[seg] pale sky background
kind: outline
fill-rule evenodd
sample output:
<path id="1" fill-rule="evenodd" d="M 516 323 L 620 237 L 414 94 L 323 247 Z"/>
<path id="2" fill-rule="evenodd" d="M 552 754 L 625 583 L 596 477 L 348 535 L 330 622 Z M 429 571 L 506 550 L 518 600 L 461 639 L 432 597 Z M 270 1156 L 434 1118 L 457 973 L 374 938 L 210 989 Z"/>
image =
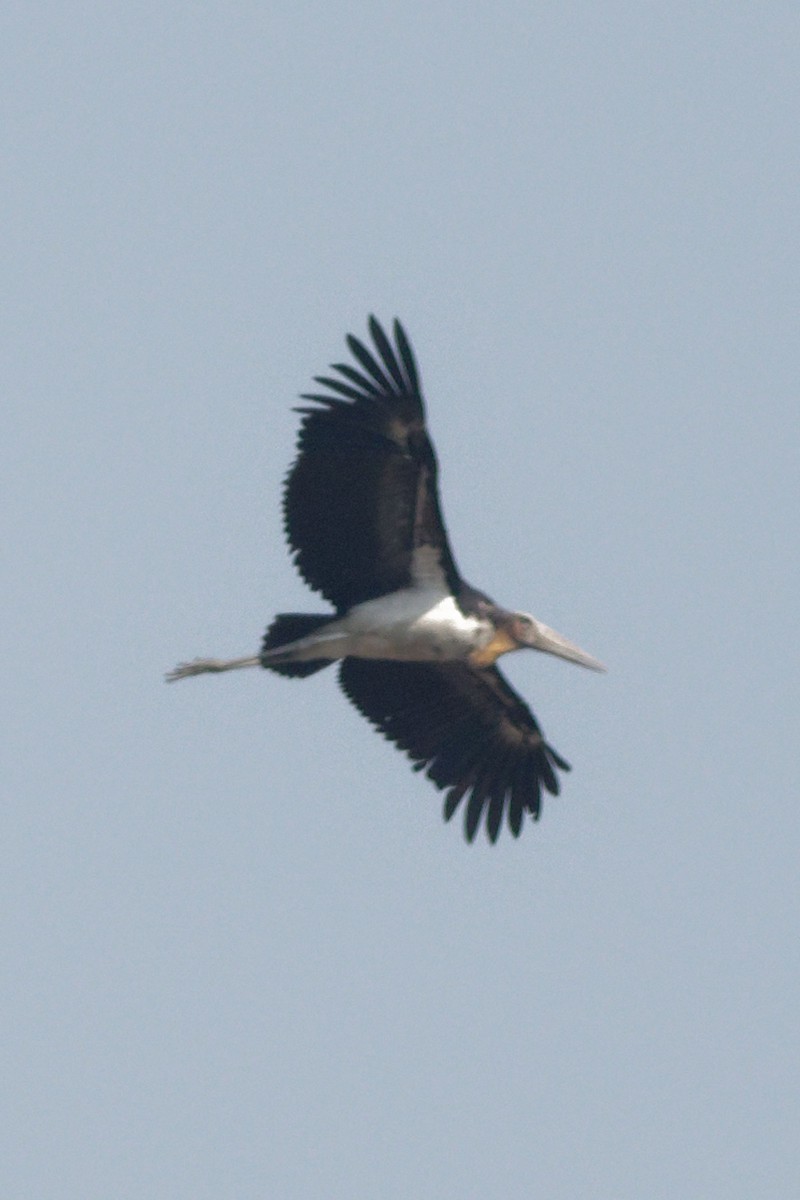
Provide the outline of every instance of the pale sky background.
<path id="1" fill-rule="evenodd" d="M 800 242 L 800 11 L 796 3 L 319 3 L 97 4 L 7 4 L 0 34 L 3 151 L 3 554 L 2 1021 L 1 1197 L 11 1200 L 237 1200 L 251 1197 L 406 1200 L 783 1200 L 800 1196 L 799 674 Z M 282 538 L 278 500 L 296 437 L 292 403 L 372 312 L 404 320 L 418 356 L 442 468 L 445 511 L 461 569 L 503 603 L 528 609 L 610 664 L 607 677 L 522 654 L 506 668 L 574 772 L 518 841 L 464 843 L 460 821 L 443 825 L 440 796 L 344 702 L 331 673 L 293 682 L 255 671 L 164 686 L 162 673 L 181 658 L 252 653 L 274 611 L 321 606 L 293 572 Z"/>

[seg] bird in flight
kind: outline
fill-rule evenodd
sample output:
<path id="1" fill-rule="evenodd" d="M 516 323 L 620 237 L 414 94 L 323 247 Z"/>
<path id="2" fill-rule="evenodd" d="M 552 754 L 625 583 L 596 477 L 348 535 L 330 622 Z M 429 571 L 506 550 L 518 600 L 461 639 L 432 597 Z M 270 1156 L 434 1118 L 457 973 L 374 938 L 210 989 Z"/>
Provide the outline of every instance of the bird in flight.
<path id="1" fill-rule="evenodd" d="M 444 794 L 444 818 L 449 820 L 463 801 L 465 837 L 472 842 L 483 818 L 489 841 L 496 842 L 504 818 L 516 838 L 526 815 L 539 819 L 542 789 L 559 794 L 558 772 L 570 766 L 545 740 L 534 715 L 495 665 L 502 654 L 529 647 L 601 672 L 603 664 L 529 614 L 505 609 L 461 578 L 447 535 L 438 491 L 436 454 L 426 426 L 424 402 L 414 353 L 400 322 L 394 321 L 392 342 L 374 316 L 369 319 L 370 347 L 352 335 L 346 338 L 353 361 L 333 364 L 330 375 L 314 377 L 321 390 L 303 396 L 297 457 L 286 480 L 283 506 L 287 539 L 297 568 L 306 583 L 331 603 L 332 613 L 279 613 L 266 632 L 259 654 L 233 660 L 199 659 L 176 666 L 167 680 L 258 665 L 290 678 L 307 677 L 338 661 L 340 687 L 351 702 L 386 738 L 395 743 Z"/>

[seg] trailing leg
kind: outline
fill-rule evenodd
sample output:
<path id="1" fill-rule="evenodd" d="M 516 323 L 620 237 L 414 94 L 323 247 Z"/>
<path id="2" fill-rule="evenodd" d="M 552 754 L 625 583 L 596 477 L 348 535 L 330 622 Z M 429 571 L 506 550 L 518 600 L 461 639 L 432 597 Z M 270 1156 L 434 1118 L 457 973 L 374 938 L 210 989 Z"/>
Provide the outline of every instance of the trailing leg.
<path id="1" fill-rule="evenodd" d="M 203 673 L 217 673 L 247 667 L 260 665 L 260 659 L 257 655 L 229 660 L 209 659 L 196 659 L 186 663 L 180 663 L 165 676 L 167 682 L 173 682 L 191 676 Z"/>

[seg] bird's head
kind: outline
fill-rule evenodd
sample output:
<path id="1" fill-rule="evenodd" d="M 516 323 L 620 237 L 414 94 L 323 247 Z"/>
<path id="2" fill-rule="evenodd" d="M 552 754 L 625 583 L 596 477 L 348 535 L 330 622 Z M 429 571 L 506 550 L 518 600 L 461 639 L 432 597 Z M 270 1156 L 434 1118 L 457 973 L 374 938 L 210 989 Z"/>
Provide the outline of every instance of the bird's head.
<path id="1" fill-rule="evenodd" d="M 518 648 L 530 648 L 554 655 L 596 671 L 606 671 L 605 666 L 598 660 L 581 649 L 573 643 L 529 614 L 519 612 L 509 613 L 506 623 L 506 630 Z"/>

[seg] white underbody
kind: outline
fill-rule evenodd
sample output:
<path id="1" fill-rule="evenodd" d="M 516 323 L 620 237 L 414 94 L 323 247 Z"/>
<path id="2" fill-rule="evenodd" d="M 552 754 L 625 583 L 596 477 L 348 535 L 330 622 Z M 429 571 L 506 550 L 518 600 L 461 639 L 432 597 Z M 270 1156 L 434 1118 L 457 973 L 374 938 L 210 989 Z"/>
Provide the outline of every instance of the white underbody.
<path id="1" fill-rule="evenodd" d="M 495 632 L 489 621 L 463 614 L 452 596 L 438 589 L 413 587 L 353 607 L 346 616 L 325 626 L 316 633 L 276 650 L 265 657 L 285 657 L 297 661 L 351 657 L 413 661 L 464 660 L 471 652 L 487 645 Z"/>

